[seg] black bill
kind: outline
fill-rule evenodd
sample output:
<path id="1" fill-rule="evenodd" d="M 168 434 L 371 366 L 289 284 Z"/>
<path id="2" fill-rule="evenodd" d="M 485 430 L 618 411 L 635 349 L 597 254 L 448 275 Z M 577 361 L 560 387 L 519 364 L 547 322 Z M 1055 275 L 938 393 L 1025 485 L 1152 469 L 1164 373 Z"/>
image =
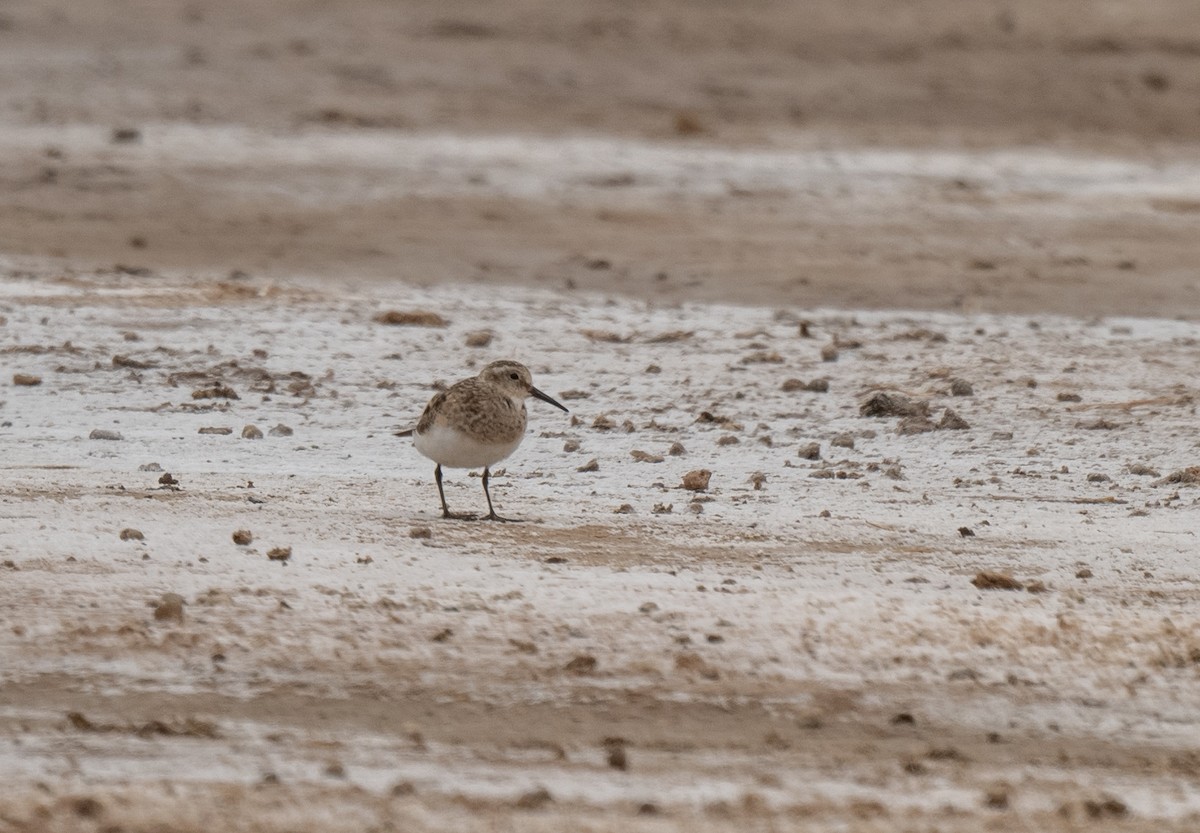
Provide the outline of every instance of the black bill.
<path id="1" fill-rule="evenodd" d="M 532 396 L 550 404 L 560 409 L 565 412 L 569 413 L 567 408 L 550 396 L 531 385 L 530 388 L 530 393 Z"/>

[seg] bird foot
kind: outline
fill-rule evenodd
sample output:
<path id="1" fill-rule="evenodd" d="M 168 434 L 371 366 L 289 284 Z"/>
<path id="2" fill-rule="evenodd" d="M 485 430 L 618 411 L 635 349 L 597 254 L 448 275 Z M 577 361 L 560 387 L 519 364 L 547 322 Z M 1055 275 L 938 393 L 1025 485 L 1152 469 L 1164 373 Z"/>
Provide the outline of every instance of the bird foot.
<path id="1" fill-rule="evenodd" d="M 456 513 L 447 511 L 443 511 L 443 519 L 451 520 L 470 521 L 480 520 L 478 514 L 468 513 Z"/>
<path id="2" fill-rule="evenodd" d="M 508 518 L 498 515 L 494 511 L 481 519 L 485 520 L 506 523 L 522 523 L 523 521 L 519 519 Z"/>

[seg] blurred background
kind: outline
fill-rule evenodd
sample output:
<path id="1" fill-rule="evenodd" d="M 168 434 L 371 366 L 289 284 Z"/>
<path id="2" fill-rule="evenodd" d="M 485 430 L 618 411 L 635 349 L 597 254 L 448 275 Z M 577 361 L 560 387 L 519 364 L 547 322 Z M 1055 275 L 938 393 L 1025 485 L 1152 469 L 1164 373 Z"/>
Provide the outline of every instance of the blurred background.
<path id="1" fill-rule="evenodd" d="M 0 177 L 0 239 L 12 270 L 45 259 L 78 266 L 328 281 L 464 282 L 634 294 L 670 302 L 692 299 L 787 305 L 1182 315 L 1200 314 L 1195 233 L 1200 206 L 1200 5 L 1192 0 L 746 0 L 599 0 L 582 4 L 547 0 L 190 0 L 5 0 L 0 6 Z"/>

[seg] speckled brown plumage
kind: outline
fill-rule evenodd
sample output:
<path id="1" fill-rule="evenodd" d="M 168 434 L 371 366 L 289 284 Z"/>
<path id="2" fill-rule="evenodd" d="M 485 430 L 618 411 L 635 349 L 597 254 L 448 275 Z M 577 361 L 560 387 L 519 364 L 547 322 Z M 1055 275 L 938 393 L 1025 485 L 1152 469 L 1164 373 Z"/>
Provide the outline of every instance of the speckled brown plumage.
<path id="1" fill-rule="evenodd" d="M 489 364 L 475 377 L 459 381 L 446 390 L 435 394 L 428 403 L 413 434 L 415 446 L 419 452 L 435 461 L 435 476 L 445 518 L 468 517 L 451 514 L 446 503 L 442 482 L 442 467 L 483 468 L 482 481 L 489 508 L 488 520 L 506 520 L 496 515 L 492 506 L 488 485 L 491 465 L 509 456 L 519 446 L 526 429 L 527 413 L 524 401 L 530 395 L 566 411 L 565 407 L 532 385 L 531 376 L 527 368 L 516 362 L 504 360 Z"/>

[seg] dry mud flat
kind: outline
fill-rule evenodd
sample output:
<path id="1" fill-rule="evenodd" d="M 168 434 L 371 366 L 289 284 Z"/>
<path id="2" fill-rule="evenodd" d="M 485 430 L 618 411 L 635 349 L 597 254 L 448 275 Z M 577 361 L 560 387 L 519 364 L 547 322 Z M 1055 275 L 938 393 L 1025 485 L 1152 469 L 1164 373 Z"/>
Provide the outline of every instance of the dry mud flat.
<path id="1" fill-rule="evenodd" d="M 1195 324 L 1155 320 L 798 311 L 697 305 L 670 307 L 515 289 L 500 298 L 480 290 L 393 288 L 327 294 L 301 285 L 11 269 L 2 286 L 0 548 L 0 830 L 706 830 L 710 829 L 999 830 L 1194 830 L 1200 821 L 1200 616 L 1196 613 Z M 499 509 L 528 522 L 495 526 L 438 520 L 431 467 L 390 430 L 415 418 L 433 388 L 501 355 L 529 362 L 540 386 L 572 407 L 572 417 L 531 403 L 531 435 L 492 486 Z M 447 497 L 460 510 L 482 505 L 478 478 L 452 472 Z M 712 472 L 706 490 L 682 487 L 696 469 Z M 382 323 L 387 312 L 418 313 L 412 326 Z"/>

